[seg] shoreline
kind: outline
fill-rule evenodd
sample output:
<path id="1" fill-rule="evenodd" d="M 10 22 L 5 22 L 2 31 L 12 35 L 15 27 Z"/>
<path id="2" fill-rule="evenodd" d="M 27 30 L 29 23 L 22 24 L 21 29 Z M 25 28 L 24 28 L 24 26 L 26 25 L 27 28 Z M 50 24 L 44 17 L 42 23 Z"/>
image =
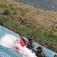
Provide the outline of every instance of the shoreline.
<path id="1" fill-rule="evenodd" d="M 34 6 L 33 4 L 25 3 L 17 1 L 16 2 L 26 5 L 36 8 L 39 8 L 45 10 L 53 11 L 57 11 L 57 9 L 53 7 L 56 7 L 54 6 L 50 6 L 50 8 L 46 7 L 48 8 L 41 6 L 37 5 L 39 6 Z"/>

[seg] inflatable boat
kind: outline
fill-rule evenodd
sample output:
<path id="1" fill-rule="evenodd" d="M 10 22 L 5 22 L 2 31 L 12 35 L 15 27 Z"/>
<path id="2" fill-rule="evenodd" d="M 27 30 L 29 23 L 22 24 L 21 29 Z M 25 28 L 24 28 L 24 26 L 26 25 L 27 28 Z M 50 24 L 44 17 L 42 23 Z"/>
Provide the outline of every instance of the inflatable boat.
<path id="1" fill-rule="evenodd" d="M 22 55 L 17 53 L 15 51 L 13 51 L 13 49 L 12 50 L 10 49 L 11 48 L 10 45 L 13 45 L 11 44 L 8 46 L 7 47 L 10 47 L 9 49 L 8 48 L 6 48 L 6 46 L 3 46 L 3 44 L 1 45 L 1 41 L 0 41 L 0 55 L 2 57 L 4 56 L 5 57 L 5 55 L 6 55 L 6 57 L 22 57 Z M 34 47 L 33 48 L 35 51 L 38 46 L 41 46 L 43 49 L 44 54 L 46 55 L 46 57 L 57 57 L 57 53 L 54 52 L 54 51 L 51 50 L 40 45 L 41 45 L 35 42 L 33 42 Z M 0 26 L 0 39 L 2 39 L 4 35 L 5 37 L 8 36 L 8 35 L 5 34 L 14 35 L 12 37 L 15 36 L 14 38 L 17 38 L 17 39 L 20 38 L 20 35 L 19 35 L 11 31 L 11 30 L 9 30 L 7 28 Z M 11 42 L 9 42 L 10 44 Z M 7 45 L 7 44 L 4 44 Z M 6 35 L 6 36 L 5 35 Z M 10 40 L 10 39 L 9 39 Z M 5 41 L 4 41 L 5 42 Z M 7 54 L 7 55 L 6 55 Z"/>

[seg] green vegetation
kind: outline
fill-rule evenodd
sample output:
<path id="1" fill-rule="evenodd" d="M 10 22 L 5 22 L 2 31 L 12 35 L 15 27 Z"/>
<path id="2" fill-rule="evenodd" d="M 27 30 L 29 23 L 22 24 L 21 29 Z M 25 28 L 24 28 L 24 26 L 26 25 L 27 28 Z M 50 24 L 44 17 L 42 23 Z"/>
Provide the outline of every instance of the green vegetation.
<path id="1" fill-rule="evenodd" d="M 55 51 L 57 51 L 57 26 L 56 23 L 57 25 L 56 21 L 55 23 L 57 16 L 57 13 L 53 11 L 54 12 L 50 11 L 46 11 L 45 9 L 45 11 L 41 9 L 36 9 L 32 7 L 23 5 L 21 4 L 16 3 L 18 4 L 15 3 L 17 2 L 10 3 L 12 2 L 1 2 L 0 5 L 0 25 L 1 25 L 17 33 L 21 35 L 26 34 L 27 34 L 31 37 L 36 41 L 45 46 L 46 46 L 51 49 Z M 55 19 L 55 21 L 54 20 L 52 19 Z"/>
<path id="2" fill-rule="evenodd" d="M 3 14 L 4 15 L 10 15 L 10 10 L 8 9 L 6 9 Z"/>
<path id="3" fill-rule="evenodd" d="M 21 20 L 19 21 L 14 20 L 9 16 L 0 16 L 0 25 L 1 25 L 8 28 L 8 29 L 12 30 L 17 33 L 19 34 L 20 33 L 22 35 L 26 33 L 27 34 L 35 40 L 39 42 L 39 43 L 45 46 L 46 46 L 47 43 L 47 46 L 49 46 L 49 47 L 50 48 L 53 46 L 54 46 L 56 46 L 57 44 L 57 36 L 53 35 L 53 33 L 52 32 L 48 32 L 44 31 L 39 28 L 38 28 L 33 25 L 29 25 L 28 27 L 28 24 L 24 24 Z M 51 45 L 52 45 L 52 46 L 51 46 L 48 45 Z M 54 48 L 52 48 L 52 49 L 53 49 Z M 45 44 L 45 45 L 44 45 L 44 44 Z"/>

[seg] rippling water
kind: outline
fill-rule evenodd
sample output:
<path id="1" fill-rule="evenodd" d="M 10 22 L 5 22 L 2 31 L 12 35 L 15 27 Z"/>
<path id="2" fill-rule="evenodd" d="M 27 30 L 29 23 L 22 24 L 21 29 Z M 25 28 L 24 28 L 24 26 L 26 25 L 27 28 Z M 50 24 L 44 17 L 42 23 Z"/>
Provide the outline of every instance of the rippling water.
<path id="1" fill-rule="evenodd" d="M 2 46 L 0 46 L 0 57 L 23 57 L 19 54 L 18 54 L 14 51 L 10 49 L 8 49 Z"/>
<path id="2" fill-rule="evenodd" d="M 44 9 L 53 10 L 57 10 L 57 0 L 15 0 L 18 2 L 25 3 L 33 6 L 38 8 L 39 7 L 43 8 Z"/>
<path id="3" fill-rule="evenodd" d="M 22 57 L 22 56 L 11 49 L 6 48 L 0 45 L 0 57 Z M 17 36 L 15 37 L 20 37 L 20 36 L 13 32 L 7 29 L 0 26 L 0 38 L 1 38 L 6 34 L 11 34 Z"/>

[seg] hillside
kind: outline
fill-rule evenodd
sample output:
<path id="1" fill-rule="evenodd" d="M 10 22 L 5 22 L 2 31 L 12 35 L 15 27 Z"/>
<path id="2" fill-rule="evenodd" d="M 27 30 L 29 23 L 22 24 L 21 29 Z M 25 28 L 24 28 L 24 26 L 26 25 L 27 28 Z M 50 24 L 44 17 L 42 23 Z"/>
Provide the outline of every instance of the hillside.
<path id="1" fill-rule="evenodd" d="M 0 0 L 0 25 L 1 25 L 10 29 L 16 32 L 21 34 L 22 35 L 26 33 L 30 35 L 28 36 L 30 36 L 35 40 L 41 44 L 53 50 L 57 51 L 57 11 L 51 11 L 53 10 L 50 11 L 45 9 L 35 8 L 31 6 L 29 6 L 25 4 L 19 3 L 13 0 L 8 1 L 10 0 Z"/>

